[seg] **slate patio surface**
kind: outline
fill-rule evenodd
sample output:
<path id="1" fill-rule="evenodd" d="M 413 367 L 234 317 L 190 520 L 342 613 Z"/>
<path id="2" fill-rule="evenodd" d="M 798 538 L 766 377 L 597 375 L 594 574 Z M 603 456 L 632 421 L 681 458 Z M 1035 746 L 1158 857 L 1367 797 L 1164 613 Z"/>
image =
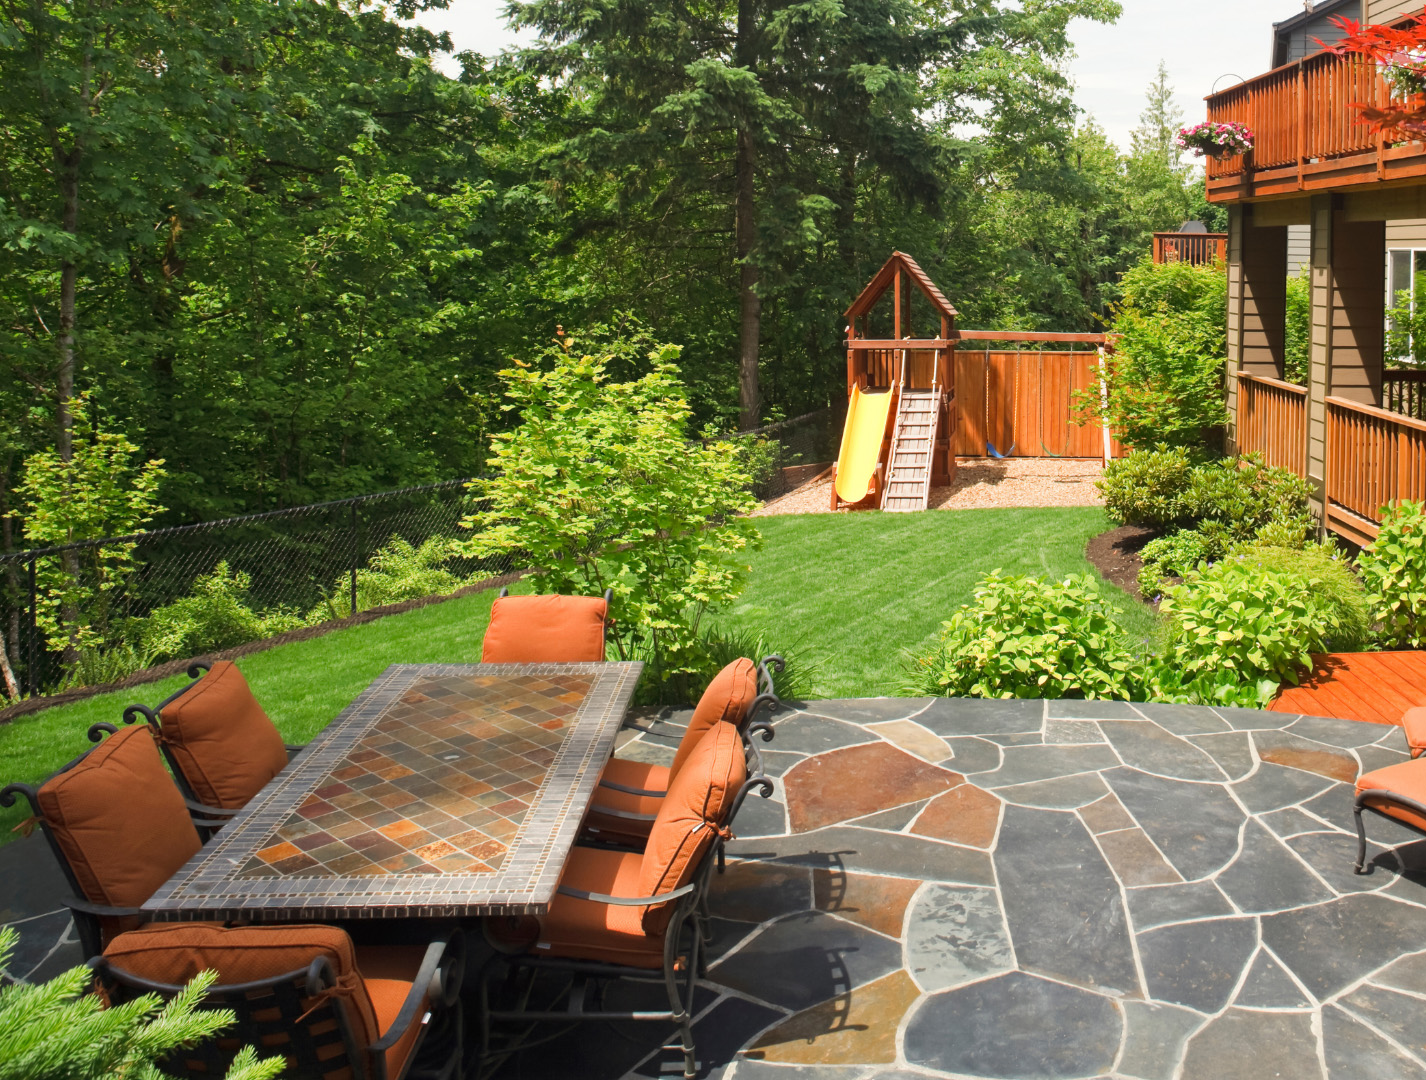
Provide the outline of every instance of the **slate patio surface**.
<path id="1" fill-rule="evenodd" d="M 1268 712 L 1109 703 L 879 699 L 813 702 L 781 713 L 763 757 L 777 784 L 772 800 L 751 799 L 735 825 L 728 870 L 715 884 L 713 955 L 695 1026 L 704 1076 L 733 1080 L 904 1080 L 921 1077 L 1352 1080 L 1426 1080 L 1426 844 L 1415 833 L 1369 815 L 1373 873 L 1353 875 L 1352 782 L 1358 772 L 1407 759 L 1400 729 Z M 576 1077 L 597 1080 L 673 1075 L 678 1056 L 656 1048 L 672 1034 L 655 1023 L 540 1028 L 540 1043 L 503 1061 L 496 1078 Z M 14 974 L 42 978 L 80 960 L 65 917 L 52 909 L 62 887 L 40 836 L 0 848 L 0 922 L 15 923 L 23 936 Z M 683 731 L 678 717 L 630 721 L 619 754 L 668 762 Z M 645 993 L 613 987 L 606 1004 L 658 1004 Z"/>

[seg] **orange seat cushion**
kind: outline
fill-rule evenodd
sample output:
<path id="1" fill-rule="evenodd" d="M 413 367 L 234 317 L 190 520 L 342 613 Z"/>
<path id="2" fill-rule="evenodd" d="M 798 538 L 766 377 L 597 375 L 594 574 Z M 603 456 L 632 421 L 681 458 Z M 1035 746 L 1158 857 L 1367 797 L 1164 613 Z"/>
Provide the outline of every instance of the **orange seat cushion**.
<path id="1" fill-rule="evenodd" d="M 1426 707 L 1419 706 L 1407 710 L 1403 715 L 1402 724 L 1410 751 L 1410 756 L 1414 759 L 1419 757 L 1426 749 Z"/>
<path id="2" fill-rule="evenodd" d="M 528 663 L 593 662 L 605 660 L 605 624 L 608 608 L 602 597 L 546 595 L 542 596 L 509 596 L 497 598 L 493 603 L 490 621 L 484 636 L 481 660 L 487 663 Z"/>
<path id="3" fill-rule="evenodd" d="M 661 797 L 635 795 L 600 785 L 595 791 L 592 803 L 585 819 L 585 827 L 603 833 L 638 839 L 648 836 L 652 822 L 629 819 L 601 812 L 602 807 L 655 817 L 664 801 Z M 650 763 L 617 758 L 608 760 L 600 779 L 643 790 L 668 791 L 670 768 Z"/>
<path id="4" fill-rule="evenodd" d="M 139 907 L 198 851 L 202 845 L 178 789 L 167 770 L 147 725 L 123 729 L 105 739 L 75 766 L 45 782 L 36 794 L 44 821 L 65 856 L 85 898 L 94 903 L 119 907 Z"/>
<path id="5" fill-rule="evenodd" d="M 720 722 L 703 736 L 673 781 L 649 833 L 643 855 L 637 896 L 657 896 L 687 884 L 727 817 L 737 793 L 748 776 L 741 736 L 733 725 Z M 672 904 L 662 903 L 643 909 L 642 924 L 649 934 L 662 934 L 672 914 Z"/>
<path id="6" fill-rule="evenodd" d="M 346 932 L 333 926 L 311 925 L 225 927 L 214 923 L 155 924 L 117 936 L 103 953 L 113 967 L 153 982 L 183 985 L 204 969 L 220 973 L 219 986 L 272 979 L 293 972 L 304 971 L 318 955 L 326 958 L 348 1004 L 355 1036 L 366 1046 L 388 1033 L 413 987 L 425 950 L 412 947 L 355 947 Z M 415 1021 L 386 1053 L 389 1076 L 399 1075 L 422 1033 L 421 1019 L 430 1003 L 425 1002 Z"/>
<path id="7" fill-rule="evenodd" d="M 1385 797 L 1375 798 L 1370 794 L 1375 791 L 1394 793 L 1426 805 L 1426 764 L 1410 761 L 1406 761 L 1362 774 L 1357 780 L 1356 787 L 1357 795 L 1365 795 L 1364 804 L 1391 817 L 1426 832 L 1426 817 Z"/>
<path id="8" fill-rule="evenodd" d="M 642 907 L 611 905 L 556 893 L 548 912 L 539 917 L 540 931 L 534 953 L 653 969 L 663 966 L 663 936 L 647 934 L 642 926 Z M 639 891 L 642 855 L 599 848 L 574 848 L 559 881 L 562 887 L 616 896 L 636 897 L 644 894 Z"/>
<path id="9" fill-rule="evenodd" d="M 678 774 L 706 732 L 720 722 L 741 726 L 757 693 L 757 670 L 753 662 L 746 658 L 740 658 L 726 666 L 716 675 L 701 697 L 691 717 L 670 769 L 672 776 Z"/>
<path id="10" fill-rule="evenodd" d="M 287 765 L 288 758 L 280 733 L 252 694 L 244 677 L 234 663 L 221 660 L 178 698 L 163 708 L 160 718 L 160 737 L 199 802 L 226 809 L 239 809 Z"/>

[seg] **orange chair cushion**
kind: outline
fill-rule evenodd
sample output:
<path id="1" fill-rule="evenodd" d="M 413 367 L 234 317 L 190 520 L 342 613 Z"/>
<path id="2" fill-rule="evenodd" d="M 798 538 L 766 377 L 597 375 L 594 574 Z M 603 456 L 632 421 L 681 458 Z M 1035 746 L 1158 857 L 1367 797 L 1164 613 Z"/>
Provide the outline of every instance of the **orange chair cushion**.
<path id="1" fill-rule="evenodd" d="M 637 896 L 657 896 L 687 884 L 727 816 L 740 787 L 747 778 L 746 762 L 740 734 L 732 724 L 716 724 L 698 743 L 683 768 L 674 779 L 651 828 L 642 859 Z M 642 923 L 647 933 L 662 934 L 673 912 L 670 903 L 652 905 L 644 910 Z"/>
<path id="2" fill-rule="evenodd" d="M 160 737 L 200 803 L 227 809 L 239 809 L 286 766 L 288 759 L 281 735 L 253 695 L 243 675 L 232 661 L 221 661 L 180 696 L 164 708 L 160 716 Z"/>
<path id="3" fill-rule="evenodd" d="M 215 923 L 154 924 L 117 936 L 103 952 L 111 966 L 146 980 L 173 985 L 185 984 L 204 969 L 220 972 L 219 986 L 272 979 L 293 972 L 304 971 L 318 955 L 326 958 L 351 1007 L 355 1035 L 365 1045 L 377 1041 L 390 1027 L 413 985 L 424 951 L 417 948 L 356 949 L 346 932 L 333 926 L 312 925 L 225 927 Z M 421 1031 L 419 1022 L 387 1053 L 388 1063 L 405 1061 Z"/>
<path id="4" fill-rule="evenodd" d="M 1426 751 L 1426 707 L 1419 706 L 1407 710 L 1404 714 L 1402 722 L 1407 742 L 1410 749 L 1410 756 L 1414 759 L 1420 757 L 1422 753 Z"/>
<path id="5" fill-rule="evenodd" d="M 663 966 L 663 936 L 646 934 L 641 917 L 644 908 L 604 904 L 556 893 L 547 913 L 539 917 L 540 932 L 534 953 L 654 969 Z M 607 895 L 633 897 L 646 895 L 640 891 L 641 855 L 600 848 L 574 848 L 561 877 L 560 886 Z"/>
<path id="6" fill-rule="evenodd" d="M 635 839 L 646 838 L 653 822 L 628 819 L 601 812 L 601 808 L 609 808 L 629 813 L 656 816 L 664 801 L 662 797 L 633 795 L 600 785 L 595 790 L 593 800 L 584 822 L 585 827 L 597 832 Z M 633 761 L 616 757 L 608 760 L 600 779 L 644 790 L 668 791 L 670 770 L 666 767 L 646 762 Z"/>
<path id="7" fill-rule="evenodd" d="M 490 621 L 484 636 L 481 660 L 487 663 L 539 663 L 604 661 L 605 657 L 605 625 L 607 606 L 602 597 L 546 595 L 542 596 L 509 596 L 497 598 L 493 603 Z"/>
<path id="8" fill-rule="evenodd" d="M 670 769 L 671 774 L 677 776 L 705 733 L 718 723 L 725 722 L 737 726 L 741 725 L 752 702 L 757 697 L 757 670 L 753 662 L 746 658 L 740 658 L 726 666 L 716 675 L 701 697 L 691 717 Z"/>
<path id="9" fill-rule="evenodd" d="M 74 767 L 48 780 L 38 791 L 37 799 L 46 825 L 63 852 L 85 898 L 94 903 L 120 907 L 139 907 L 202 847 L 180 793 L 163 762 L 148 726 L 129 727 L 108 737 Z"/>
<path id="10" fill-rule="evenodd" d="M 1364 804 L 1386 815 L 1426 832 L 1426 817 L 1385 797 L 1375 798 L 1370 794 L 1375 791 L 1389 792 L 1412 799 L 1426 806 L 1426 765 L 1411 761 L 1406 761 L 1362 774 L 1357 780 L 1356 787 L 1357 795 L 1366 795 Z"/>

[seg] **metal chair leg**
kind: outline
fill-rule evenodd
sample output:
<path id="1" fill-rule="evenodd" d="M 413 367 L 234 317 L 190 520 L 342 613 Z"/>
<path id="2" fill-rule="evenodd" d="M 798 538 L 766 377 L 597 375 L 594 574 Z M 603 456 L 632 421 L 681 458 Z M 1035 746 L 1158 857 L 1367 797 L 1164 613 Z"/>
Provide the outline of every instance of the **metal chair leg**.
<path id="1" fill-rule="evenodd" d="M 1358 803 L 1354 808 L 1355 823 L 1358 835 L 1358 852 L 1354 872 L 1360 875 L 1365 873 L 1365 864 L 1367 848 L 1367 841 L 1362 813 L 1363 807 Z"/>

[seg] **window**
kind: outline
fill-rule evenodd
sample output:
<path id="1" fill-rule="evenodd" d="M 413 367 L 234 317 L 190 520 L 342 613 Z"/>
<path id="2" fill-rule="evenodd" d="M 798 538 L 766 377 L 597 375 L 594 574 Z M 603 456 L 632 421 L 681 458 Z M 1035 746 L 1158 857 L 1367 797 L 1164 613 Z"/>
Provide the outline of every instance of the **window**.
<path id="1" fill-rule="evenodd" d="M 1426 359 L 1417 352 L 1426 353 L 1426 327 L 1418 324 L 1426 314 L 1426 249 L 1392 249 L 1388 251 L 1387 282 L 1387 358 L 1410 364 Z"/>

